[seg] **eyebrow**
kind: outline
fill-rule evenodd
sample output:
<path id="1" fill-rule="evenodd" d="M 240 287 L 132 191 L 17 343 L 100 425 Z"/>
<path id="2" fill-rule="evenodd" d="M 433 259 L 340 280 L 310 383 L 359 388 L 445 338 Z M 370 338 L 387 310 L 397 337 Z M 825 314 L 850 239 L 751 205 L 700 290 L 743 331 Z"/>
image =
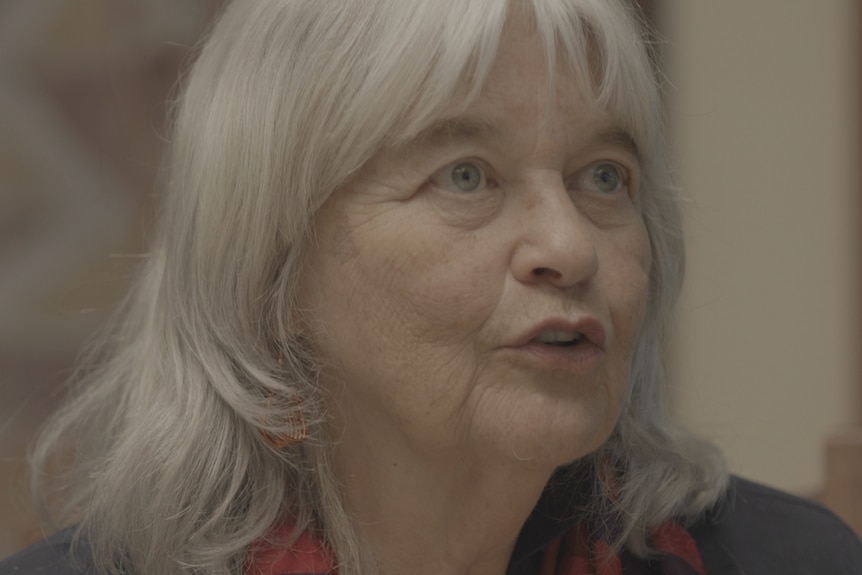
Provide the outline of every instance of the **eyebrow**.
<path id="1" fill-rule="evenodd" d="M 504 133 L 494 124 L 481 118 L 464 117 L 441 120 L 424 129 L 411 142 L 423 146 L 434 146 L 457 142 L 473 140 L 485 140 L 504 139 Z M 611 126 L 598 132 L 590 141 L 596 143 L 606 144 L 621 148 L 636 158 L 641 159 L 640 149 L 635 139 L 628 130 L 615 126 Z"/>
<path id="2" fill-rule="evenodd" d="M 623 149 L 631 154 L 639 160 L 642 158 L 640 149 L 634 137 L 628 131 L 618 127 L 612 127 L 608 129 L 600 131 L 596 137 L 595 141 L 612 145 Z"/>
<path id="3" fill-rule="evenodd" d="M 459 118 L 445 119 L 434 123 L 419 133 L 412 141 L 418 144 L 423 145 L 437 145 L 445 143 L 482 139 L 503 139 L 503 133 L 499 128 L 490 122 L 479 118 L 471 118 Z"/>

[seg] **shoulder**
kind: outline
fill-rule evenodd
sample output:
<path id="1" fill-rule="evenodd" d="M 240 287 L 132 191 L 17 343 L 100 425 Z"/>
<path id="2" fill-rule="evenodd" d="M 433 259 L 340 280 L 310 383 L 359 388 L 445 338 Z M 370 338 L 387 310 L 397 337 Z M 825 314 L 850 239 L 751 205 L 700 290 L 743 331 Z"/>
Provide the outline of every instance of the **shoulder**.
<path id="1" fill-rule="evenodd" d="M 702 554 L 707 573 L 719 575 L 779 575 L 811 575 L 825 573 L 832 575 L 862 575 L 862 544 L 856 535 L 833 513 L 813 502 L 738 478 L 733 478 L 723 500 L 710 512 L 692 527 L 691 531 Z"/>
<path id="2" fill-rule="evenodd" d="M 74 530 L 70 529 L 57 533 L 45 540 L 36 544 L 9 558 L 0 562 L 0 575 L 89 575 L 94 573 L 87 553 L 74 544 Z"/>

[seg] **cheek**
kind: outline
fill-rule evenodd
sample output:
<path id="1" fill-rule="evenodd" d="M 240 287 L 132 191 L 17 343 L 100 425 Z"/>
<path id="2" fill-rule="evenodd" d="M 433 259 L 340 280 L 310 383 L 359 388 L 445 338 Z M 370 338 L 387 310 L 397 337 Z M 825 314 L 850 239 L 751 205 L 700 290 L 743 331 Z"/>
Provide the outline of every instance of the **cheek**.
<path id="1" fill-rule="evenodd" d="M 616 262 L 607 277 L 609 283 L 604 286 L 604 291 L 613 299 L 609 303 L 618 337 L 622 337 L 624 346 L 627 351 L 631 350 L 638 335 L 645 316 L 648 294 L 652 258 L 647 235 L 644 225 L 640 224 L 611 244 L 612 251 L 608 256 L 608 261 Z"/>
<path id="2" fill-rule="evenodd" d="M 408 234 L 382 226 L 353 230 L 350 234 L 332 233 L 321 237 L 311 258 L 315 278 L 304 291 L 315 339 L 317 351 L 331 368 L 327 381 L 347 390 L 354 405 L 363 404 L 403 420 L 400 425 L 408 428 L 407 420 L 455 418 L 479 367 L 473 352 L 476 335 L 495 310 L 493 266 L 477 252 L 477 243 L 470 238 L 442 234 L 430 227 L 410 226 Z M 414 378 L 417 372 L 434 375 L 426 378 Z"/>
<path id="3" fill-rule="evenodd" d="M 637 297 L 641 311 L 640 317 L 642 322 L 646 312 L 652 268 L 652 253 L 648 234 L 645 225 L 641 222 L 639 238 L 637 239 L 636 264 L 633 273 L 633 293 Z"/>
<path id="4" fill-rule="evenodd" d="M 444 230 L 428 225 L 413 225 L 408 216 L 394 220 L 377 219 L 374 226 L 359 226 L 346 233 L 343 228 L 318 228 L 319 240 L 309 258 L 310 281 L 305 282 L 304 301 L 308 309 L 311 337 L 319 354 L 334 368 L 339 379 L 347 378 L 362 386 L 375 381 L 388 387 L 389 401 L 399 402 L 398 395 L 410 388 L 412 393 L 428 398 L 460 397 L 463 390 L 451 389 L 448 394 L 428 393 L 402 379 L 420 367 L 445 376 L 442 380 L 453 383 L 468 380 L 477 367 L 471 352 L 476 335 L 495 311 L 503 281 L 495 280 L 493 259 L 474 236 Z M 388 358 L 382 365 L 375 361 L 381 357 Z"/>
<path id="5" fill-rule="evenodd" d="M 403 235 L 398 242 L 389 241 L 384 237 L 366 238 L 367 257 L 358 258 L 359 276 L 365 279 L 387 307 L 399 310 L 399 320 L 412 335 L 425 342 L 458 339 L 469 335 L 485 321 L 495 308 L 503 282 L 496 275 L 493 255 L 484 250 L 475 235 L 467 233 L 454 233 L 431 226 L 414 226 L 411 233 Z"/>

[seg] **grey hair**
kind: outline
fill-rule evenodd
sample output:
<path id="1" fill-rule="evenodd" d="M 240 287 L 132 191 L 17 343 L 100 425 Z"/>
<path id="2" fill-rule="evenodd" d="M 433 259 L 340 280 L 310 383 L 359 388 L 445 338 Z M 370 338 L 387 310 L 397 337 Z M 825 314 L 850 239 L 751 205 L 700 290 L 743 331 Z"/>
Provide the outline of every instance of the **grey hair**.
<path id="1" fill-rule="evenodd" d="M 675 426 L 667 415 L 661 355 L 665 329 L 682 282 L 684 254 L 680 215 L 666 160 L 659 86 L 647 51 L 647 33 L 635 7 L 623 0 L 237 0 L 230 4 L 208 37 L 179 103 L 168 171 L 168 188 L 153 249 L 124 305 L 83 363 L 71 401 L 48 424 L 34 452 L 34 491 L 45 508 L 56 508 L 57 524 L 78 523 L 82 543 L 89 546 L 101 572 L 169 575 L 183 573 L 242 573 L 250 545 L 281 523 L 291 521 L 296 535 L 310 530 L 334 551 L 342 575 L 374 573 L 373 560 L 359 539 L 344 508 L 329 456 L 315 360 L 299 336 L 296 289 L 305 247 L 313 238 L 314 215 L 329 195 L 383 148 L 404 144 L 460 103 L 466 107 L 480 92 L 511 9 L 528 7 L 545 47 L 550 71 L 565 63 L 583 81 L 586 98 L 632 134 L 641 153 L 646 180 L 642 210 L 653 252 L 648 312 L 634 356 L 628 404 L 613 434 L 601 449 L 577 465 L 592 470 L 601 491 L 599 467 L 610 464 L 619 474 L 612 498 L 621 529 L 618 542 L 641 556 L 649 552 L 648 530 L 670 516 L 696 518 L 718 498 L 727 480 L 723 461 L 715 449 Z M 261 432 L 293 434 L 301 410 L 309 429 L 306 443 L 280 450 L 270 448 Z"/>

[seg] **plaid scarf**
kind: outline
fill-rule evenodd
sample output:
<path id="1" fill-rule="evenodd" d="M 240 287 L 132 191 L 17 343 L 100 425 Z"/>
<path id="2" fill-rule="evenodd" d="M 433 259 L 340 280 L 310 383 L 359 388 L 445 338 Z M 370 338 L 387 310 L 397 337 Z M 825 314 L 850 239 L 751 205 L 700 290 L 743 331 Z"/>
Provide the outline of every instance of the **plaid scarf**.
<path id="1" fill-rule="evenodd" d="M 626 552 L 614 554 L 604 538 L 592 535 L 586 521 L 582 521 L 553 541 L 544 550 L 539 575 L 706 575 L 698 549 L 692 536 L 678 523 L 670 521 L 653 530 L 650 539 L 652 546 L 658 553 L 654 559 L 649 561 L 639 559 Z M 304 534 L 288 549 L 277 547 L 260 542 L 252 547 L 246 575 L 336 575 L 333 558 L 330 552 L 310 536 Z M 288 529 L 282 535 L 289 535 Z"/>

